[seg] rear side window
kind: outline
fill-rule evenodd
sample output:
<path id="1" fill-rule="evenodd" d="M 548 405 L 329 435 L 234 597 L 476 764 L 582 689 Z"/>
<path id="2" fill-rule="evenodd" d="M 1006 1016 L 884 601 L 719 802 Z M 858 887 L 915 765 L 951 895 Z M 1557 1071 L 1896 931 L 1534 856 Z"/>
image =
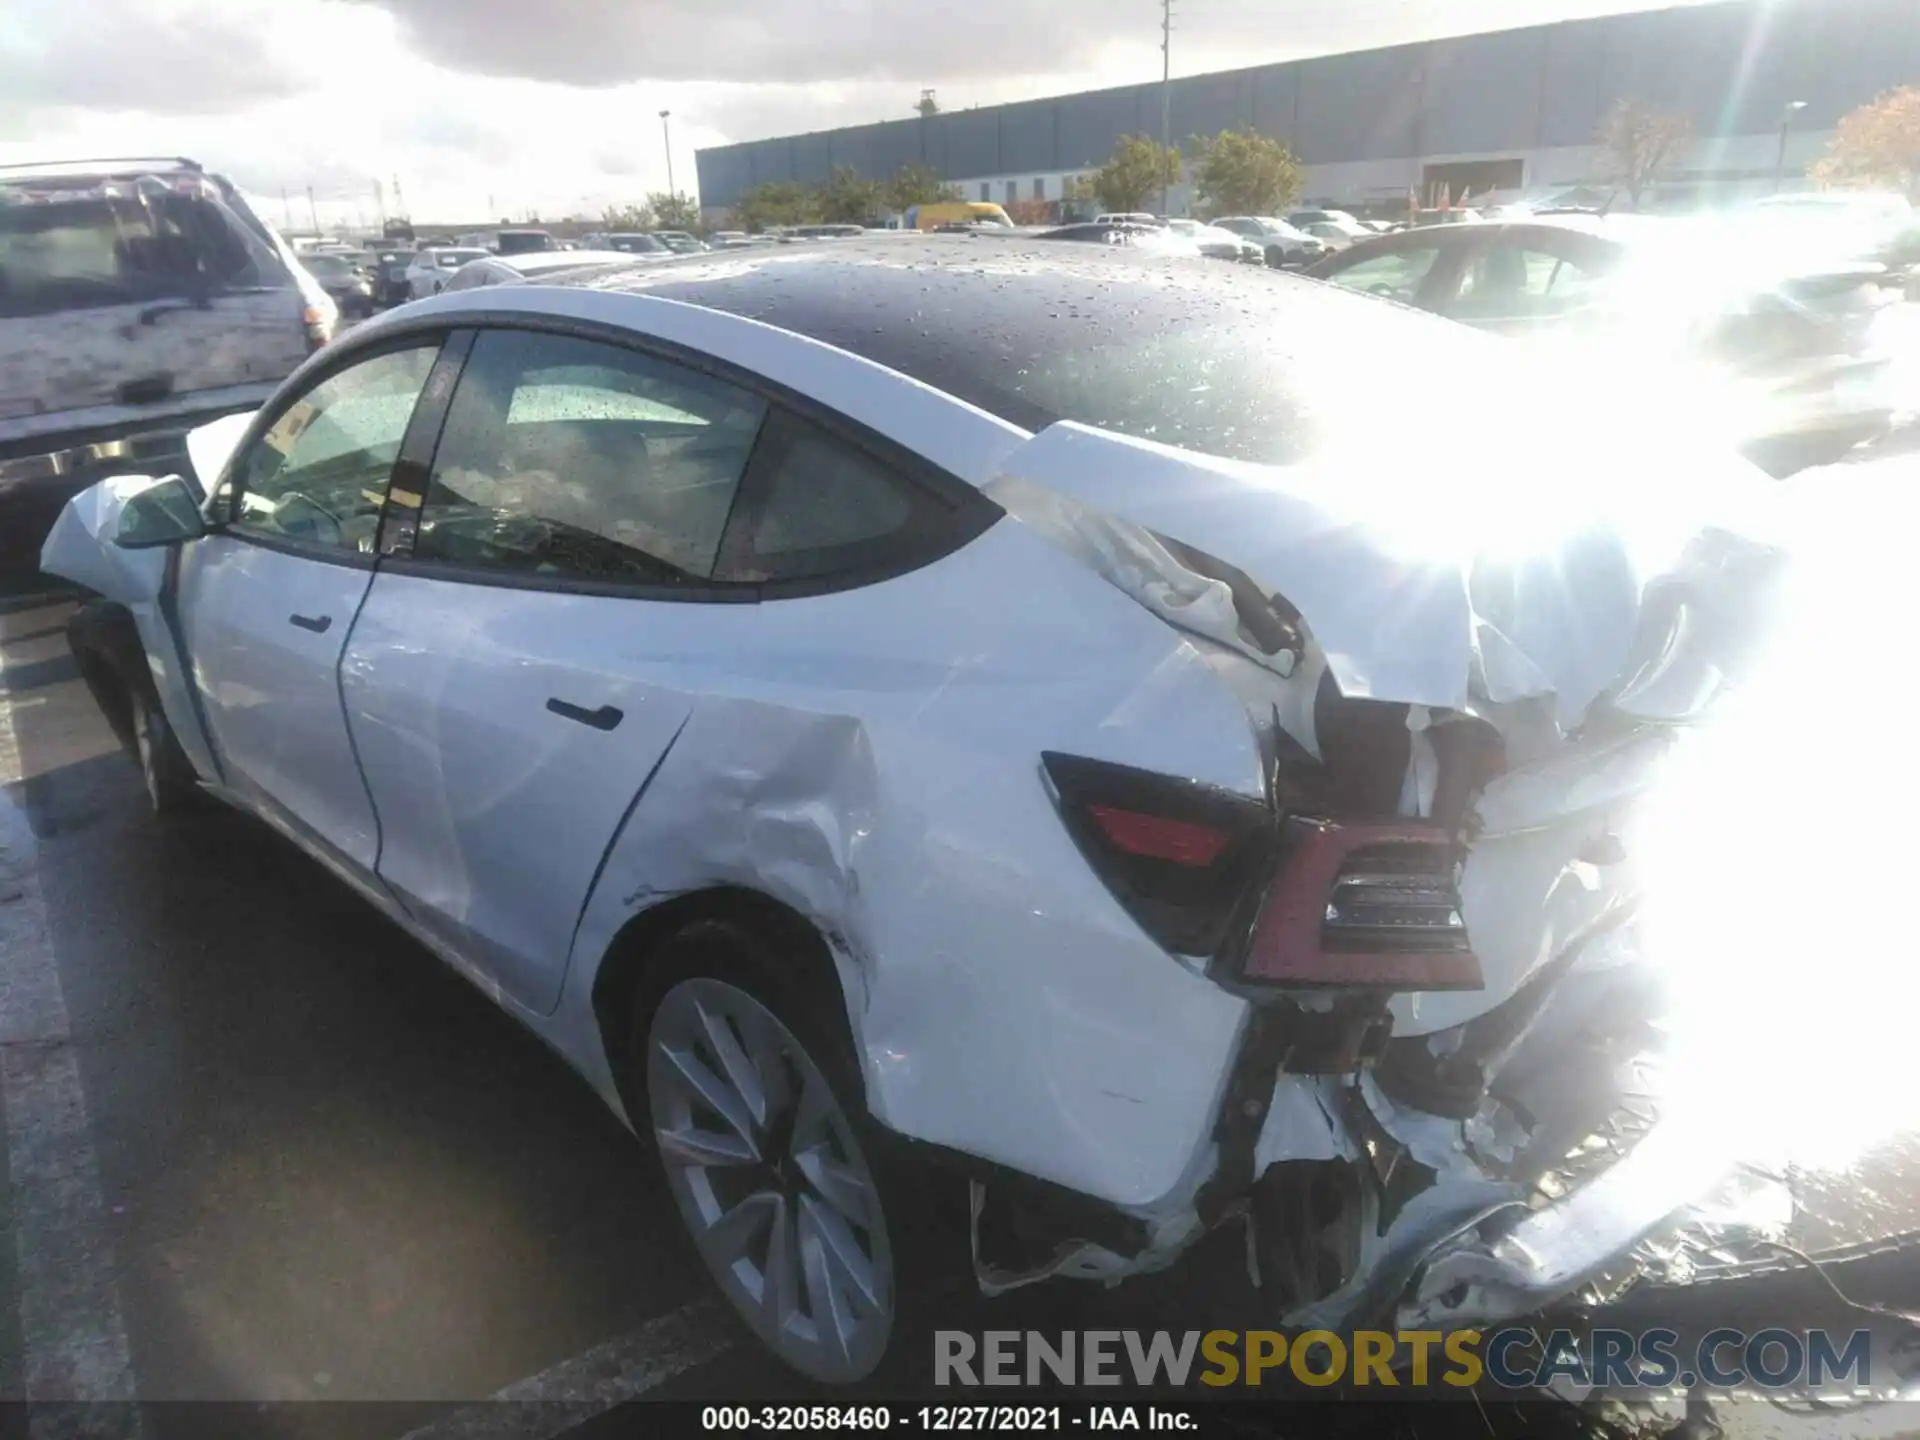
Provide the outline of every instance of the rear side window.
<path id="1" fill-rule="evenodd" d="M 262 274 L 252 243 L 213 201 L 174 193 L 124 193 L 107 190 L 31 199 L 0 185 L 0 317 L 17 318 L 77 309 L 208 293 L 228 286 L 261 284 Z"/>
<path id="2" fill-rule="evenodd" d="M 753 583 L 858 577 L 864 572 L 905 568 L 933 557 L 953 542 L 955 527 L 952 507 L 875 455 L 795 415 L 777 412 L 770 418 L 748 482 L 749 491 L 722 561 L 719 578 Z"/>
<path id="3" fill-rule="evenodd" d="M 497 330 L 480 334 L 463 369 L 439 445 L 414 551 L 416 557 L 479 568 L 600 584 L 671 584 L 709 580 L 738 488 L 765 414 L 764 402 L 738 388 L 668 361 L 588 340 L 533 332 Z"/>

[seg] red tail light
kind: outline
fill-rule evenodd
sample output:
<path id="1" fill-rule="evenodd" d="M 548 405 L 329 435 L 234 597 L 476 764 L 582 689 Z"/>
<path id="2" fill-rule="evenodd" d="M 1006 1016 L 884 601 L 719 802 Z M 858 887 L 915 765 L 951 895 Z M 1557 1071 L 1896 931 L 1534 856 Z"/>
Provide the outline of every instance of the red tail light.
<path id="1" fill-rule="evenodd" d="M 1482 970 L 1468 943 L 1456 880 L 1458 847 L 1448 826 L 1405 820 L 1357 823 L 1298 818 L 1278 822 L 1272 804 L 1152 772 L 1050 752 L 1042 760 L 1067 828 L 1094 870 L 1143 929 L 1174 954 L 1214 957 L 1223 979 L 1276 988 L 1332 988 L 1396 992 L 1482 988 Z"/>
<path id="2" fill-rule="evenodd" d="M 1263 801 L 1134 768 L 1050 752 L 1042 760 L 1067 829 L 1096 873 L 1144 930 L 1174 954 L 1214 956 L 1232 933 L 1243 933 L 1271 857 L 1274 832 L 1272 812 Z"/>
<path id="3" fill-rule="evenodd" d="M 1453 839 L 1439 828 L 1408 821 L 1353 824 L 1295 819 L 1284 828 L 1280 868 L 1260 908 L 1242 972 L 1247 980 L 1281 986 L 1374 988 L 1401 991 L 1477 989 L 1484 985 L 1481 967 L 1468 942 L 1455 877 L 1458 857 Z"/>
<path id="4" fill-rule="evenodd" d="M 1192 823 L 1110 806 L 1089 804 L 1088 811 L 1114 848 L 1131 855 L 1162 860 L 1188 868 L 1204 868 L 1213 864 L 1231 842 L 1232 834 L 1220 826 Z"/>

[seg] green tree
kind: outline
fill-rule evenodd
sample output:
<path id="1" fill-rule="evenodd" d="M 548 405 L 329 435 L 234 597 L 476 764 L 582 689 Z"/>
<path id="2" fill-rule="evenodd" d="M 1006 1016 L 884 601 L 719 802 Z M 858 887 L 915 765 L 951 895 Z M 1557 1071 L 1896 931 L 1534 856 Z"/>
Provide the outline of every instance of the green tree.
<path id="1" fill-rule="evenodd" d="M 1812 176 L 1820 184 L 1895 189 L 1920 202 L 1920 86 L 1888 91 L 1842 118 L 1828 155 L 1813 167 Z"/>
<path id="2" fill-rule="evenodd" d="M 1618 102 L 1603 121 L 1596 139 L 1600 151 L 1598 176 L 1626 192 L 1630 206 L 1637 209 L 1645 192 L 1680 158 L 1692 139 L 1692 124 L 1686 115 L 1663 111 L 1644 100 L 1625 98 Z"/>
<path id="3" fill-rule="evenodd" d="M 1137 211 L 1146 208 L 1148 200 L 1179 180 L 1182 156 L 1176 147 L 1164 147 L 1144 135 L 1123 136 L 1111 156 L 1094 177 L 1093 186 L 1100 202 L 1108 211 Z"/>
<path id="4" fill-rule="evenodd" d="M 763 182 L 744 192 L 734 206 L 737 220 L 747 230 L 757 232 L 771 227 L 814 223 L 818 218 L 818 199 L 814 192 L 794 182 Z"/>
<path id="5" fill-rule="evenodd" d="M 822 220 L 831 223 L 854 224 L 870 224 L 879 218 L 885 206 L 881 183 L 862 177 L 852 166 L 836 166 L 830 178 L 818 191 L 818 208 Z"/>
<path id="6" fill-rule="evenodd" d="M 1091 176 L 1082 174 L 1069 177 L 1062 185 L 1061 214 L 1063 220 L 1090 220 L 1099 203 Z"/>
<path id="7" fill-rule="evenodd" d="M 900 213 L 915 205 L 957 200 L 961 198 L 957 187 L 942 182 L 932 168 L 923 164 L 904 166 L 884 184 L 882 197 L 887 208 Z"/>
<path id="8" fill-rule="evenodd" d="M 654 228 L 691 231 L 700 226 L 700 211 L 697 202 L 683 192 L 668 193 L 656 192 L 648 195 L 647 207 L 653 214 Z"/>
<path id="9" fill-rule="evenodd" d="M 617 233 L 649 230 L 653 227 L 654 219 L 651 210 L 645 205 L 608 205 L 603 212 L 602 219 L 606 230 Z"/>
<path id="10" fill-rule="evenodd" d="M 937 100 L 935 89 L 922 89 L 920 98 L 914 108 L 916 113 L 923 118 L 928 118 L 941 112 L 941 108 Z"/>
<path id="11" fill-rule="evenodd" d="M 1195 189 L 1207 213 L 1214 215 L 1266 215 L 1275 213 L 1297 199 L 1304 180 L 1300 163 L 1284 142 L 1253 132 L 1223 131 L 1208 139 L 1198 141 L 1198 161 L 1195 173 Z"/>

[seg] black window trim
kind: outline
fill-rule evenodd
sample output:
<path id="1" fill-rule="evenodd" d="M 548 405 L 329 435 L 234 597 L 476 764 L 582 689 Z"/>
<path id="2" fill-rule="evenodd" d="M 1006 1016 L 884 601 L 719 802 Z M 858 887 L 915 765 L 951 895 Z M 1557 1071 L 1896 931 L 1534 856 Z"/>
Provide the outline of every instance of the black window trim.
<path id="1" fill-rule="evenodd" d="M 520 331 L 561 335 L 606 345 L 679 366 L 733 386 L 763 401 L 768 409 L 747 456 L 716 554 L 716 570 L 738 548 L 737 530 L 749 517 L 742 504 L 751 480 L 759 480 L 752 494 L 763 499 L 772 477 L 757 477 L 758 462 L 774 413 L 783 412 L 862 452 L 951 514 L 951 526 L 940 544 L 907 545 L 899 557 L 845 572 L 804 579 L 759 582 L 702 580 L 671 584 L 594 581 L 562 576 L 546 576 L 415 557 L 408 546 L 380 556 L 381 571 L 504 588 L 681 603 L 748 603 L 813 596 L 867 587 L 923 568 L 973 542 L 1005 513 L 977 488 L 928 459 L 807 396 L 764 376 L 678 343 L 605 322 L 533 313 L 479 313 L 436 317 L 435 329 L 465 335 L 460 367 L 483 330 Z M 423 502 L 449 405 L 457 387 L 457 376 L 438 415 L 432 450 L 421 473 Z"/>
<path id="2" fill-rule="evenodd" d="M 211 482 L 205 514 L 214 533 L 275 552 L 356 569 L 373 569 L 380 556 L 379 543 L 392 502 L 393 478 L 421 420 L 422 403 L 445 356 L 450 330 L 444 323 L 410 330 L 321 358 L 309 367 L 304 367 L 258 412 L 236 446 L 225 470 Z M 431 343 L 439 349 L 411 415 L 394 466 L 387 472 L 373 554 L 263 534 L 237 526 L 236 519 L 243 488 L 238 482 L 239 469 L 269 428 L 295 404 L 334 377 L 358 365 L 395 353 L 424 348 Z M 217 513 L 212 499 L 229 480 L 223 514 Z"/>
<path id="3" fill-rule="evenodd" d="M 914 498 L 916 520 L 930 509 L 944 510 L 942 533 L 931 537 L 911 531 L 837 548 L 867 552 L 885 548 L 883 557 L 838 567 L 816 576 L 744 582 L 756 585 L 763 600 L 801 598 L 876 584 L 917 570 L 969 543 L 987 528 L 983 523 L 956 541 L 970 518 L 945 503 L 945 497 L 904 471 L 896 459 L 786 406 L 771 406 L 749 458 L 716 560 L 716 568 L 741 565 L 748 557 L 748 542 L 773 498 L 781 462 L 794 442 L 815 433 L 870 460 Z"/>

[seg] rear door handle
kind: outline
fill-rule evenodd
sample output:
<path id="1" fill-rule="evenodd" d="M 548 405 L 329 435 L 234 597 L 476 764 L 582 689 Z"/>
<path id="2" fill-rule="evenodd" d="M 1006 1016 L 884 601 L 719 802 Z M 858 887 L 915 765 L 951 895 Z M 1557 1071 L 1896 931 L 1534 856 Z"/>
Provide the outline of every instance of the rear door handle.
<path id="1" fill-rule="evenodd" d="M 296 613 L 289 616 L 289 623 L 317 634 L 327 632 L 332 622 L 332 617 L 328 615 L 313 617 L 306 616 Z"/>
<path id="2" fill-rule="evenodd" d="M 609 705 L 604 705 L 595 710 L 589 710 L 552 696 L 546 703 L 546 709 L 551 713 L 602 731 L 611 731 L 619 725 L 625 716 L 623 710 Z"/>

